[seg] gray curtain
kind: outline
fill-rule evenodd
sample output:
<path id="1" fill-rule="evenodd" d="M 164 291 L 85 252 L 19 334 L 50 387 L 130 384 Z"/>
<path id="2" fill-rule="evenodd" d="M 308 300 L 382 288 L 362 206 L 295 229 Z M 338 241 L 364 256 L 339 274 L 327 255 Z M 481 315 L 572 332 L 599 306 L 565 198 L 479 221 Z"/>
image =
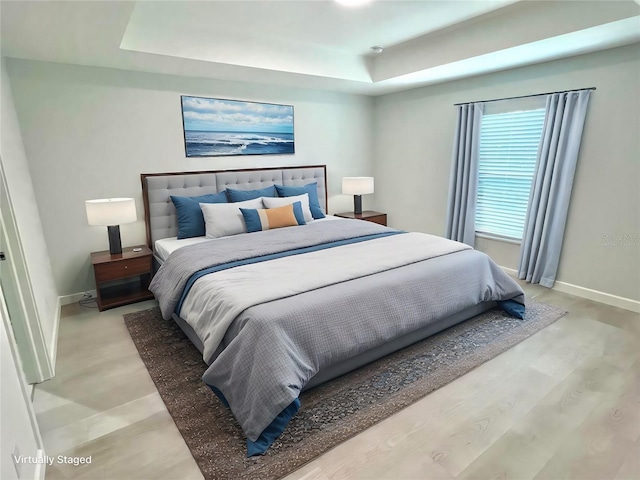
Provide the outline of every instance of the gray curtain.
<path id="1" fill-rule="evenodd" d="M 546 106 L 546 113 L 538 156 L 536 170 L 532 183 L 520 254 L 518 269 L 518 277 L 532 283 L 537 283 L 550 288 L 554 285 L 557 272 L 576 165 L 590 93 L 589 89 L 548 95 Z"/>
<path id="2" fill-rule="evenodd" d="M 458 105 L 458 115 L 453 147 L 453 151 L 449 187 L 449 192 L 446 225 L 446 238 L 462 242 L 474 247 L 475 235 L 475 217 L 477 196 L 480 129 L 484 104 L 480 103 Z"/>

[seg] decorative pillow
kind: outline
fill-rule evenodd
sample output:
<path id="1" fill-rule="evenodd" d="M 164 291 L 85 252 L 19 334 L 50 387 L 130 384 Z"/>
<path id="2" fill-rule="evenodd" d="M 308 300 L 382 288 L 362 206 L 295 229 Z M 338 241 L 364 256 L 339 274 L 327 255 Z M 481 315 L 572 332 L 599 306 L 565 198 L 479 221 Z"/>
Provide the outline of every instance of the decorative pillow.
<path id="1" fill-rule="evenodd" d="M 205 222 L 206 238 L 216 238 L 244 233 L 247 232 L 243 216 L 240 210 L 241 207 L 250 208 L 263 208 L 262 200 L 260 198 L 242 202 L 219 204 L 213 204 L 201 203 L 200 205 Z"/>
<path id="2" fill-rule="evenodd" d="M 277 197 L 278 195 L 274 185 L 260 189 L 252 190 L 245 190 L 227 189 L 226 191 L 229 202 L 238 202 L 250 200 L 262 197 Z"/>
<path id="3" fill-rule="evenodd" d="M 291 226 L 305 225 L 303 214 L 301 206 L 301 202 L 295 202 L 291 204 L 276 208 L 264 209 L 252 209 L 240 208 L 246 224 L 248 233 Z"/>
<path id="4" fill-rule="evenodd" d="M 279 196 L 284 197 L 297 196 L 306 193 L 309 195 L 309 206 L 314 219 L 318 219 L 325 218 L 325 215 L 319 203 L 317 189 L 317 181 L 300 187 L 277 185 L 275 187 Z"/>
<path id="5" fill-rule="evenodd" d="M 313 221 L 313 217 L 311 211 L 309 207 L 309 196 L 306 192 L 305 194 L 296 196 L 271 198 L 267 197 L 262 198 L 264 206 L 269 209 L 291 204 L 297 202 L 301 203 L 302 212 L 304 216 L 305 223 Z"/>
<path id="6" fill-rule="evenodd" d="M 227 197 L 225 191 L 215 194 L 207 194 L 193 197 L 179 196 L 170 196 L 177 212 L 178 228 L 177 238 L 180 239 L 203 236 L 205 235 L 205 224 L 202 212 L 199 204 L 202 203 L 212 204 L 217 203 L 227 203 Z"/>

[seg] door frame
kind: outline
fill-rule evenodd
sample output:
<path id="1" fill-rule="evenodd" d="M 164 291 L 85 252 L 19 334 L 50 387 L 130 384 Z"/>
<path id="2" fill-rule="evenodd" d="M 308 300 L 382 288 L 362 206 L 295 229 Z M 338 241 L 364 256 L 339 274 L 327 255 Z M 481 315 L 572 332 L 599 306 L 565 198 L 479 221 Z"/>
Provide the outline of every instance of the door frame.
<path id="1" fill-rule="evenodd" d="M 2 269 L 8 271 L 10 275 L 5 275 L 15 292 L 16 302 L 13 306 L 13 316 L 9 317 L 25 377 L 28 383 L 40 383 L 53 377 L 54 371 L 42 329 L 40 319 L 20 237 L 11 201 L 9 196 L 2 162 L 0 160 L 0 238 L 0 243 L 3 243 L 6 260 L 2 261 Z"/>
<path id="2" fill-rule="evenodd" d="M 37 450 L 35 455 L 39 459 L 46 459 L 44 444 L 37 420 L 34 407 L 31 399 L 28 386 L 24 377 L 18 374 L 18 380 L 20 384 L 20 394 L 27 410 L 27 414 L 29 418 L 29 422 Z M 15 364 L 15 369 L 20 369 L 20 362 L 16 340 L 12 336 L 11 320 L 5 300 L 3 291 L 0 285 L 0 319 L 7 334 L 10 352 Z M 44 480 L 46 467 L 44 462 L 36 463 L 34 479 Z M 6 455 L 6 451 L 1 452 Z"/>

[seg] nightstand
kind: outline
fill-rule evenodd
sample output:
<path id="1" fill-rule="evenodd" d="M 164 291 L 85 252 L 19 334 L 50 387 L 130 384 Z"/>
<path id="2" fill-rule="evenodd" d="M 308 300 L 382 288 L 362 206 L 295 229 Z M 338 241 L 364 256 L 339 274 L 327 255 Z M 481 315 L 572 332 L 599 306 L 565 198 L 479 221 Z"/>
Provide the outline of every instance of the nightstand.
<path id="1" fill-rule="evenodd" d="M 122 254 L 111 255 L 108 250 L 90 253 L 94 271 L 97 294 L 97 303 L 100 311 L 153 298 L 153 294 L 148 289 L 152 274 L 152 251 L 146 246 L 139 246 L 142 250 L 138 252 L 133 252 L 134 247 L 122 248 Z"/>
<path id="2" fill-rule="evenodd" d="M 387 224 L 387 215 L 388 214 L 374 211 L 364 211 L 360 214 L 356 214 L 353 212 L 346 212 L 333 214 L 336 216 L 341 218 L 356 219 L 368 221 L 380 224 L 386 226 Z"/>

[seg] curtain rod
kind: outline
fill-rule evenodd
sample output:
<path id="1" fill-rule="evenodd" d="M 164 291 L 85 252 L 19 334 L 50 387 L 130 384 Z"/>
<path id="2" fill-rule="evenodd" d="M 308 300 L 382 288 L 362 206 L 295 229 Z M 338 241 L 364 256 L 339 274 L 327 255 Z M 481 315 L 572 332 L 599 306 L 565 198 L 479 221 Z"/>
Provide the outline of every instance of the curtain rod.
<path id="1" fill-rule="evenodd" d="M 455 103 L 454 106 L 464 105 L 474 103 L 485 103 L 506 100 L 524 98 L 555 94 L 558 93 L 564 93 L 573 91 L 586 90 L 596 90 L 596 87 L 590 87 L 588 88 L 576 89 L 560 91 L 543 93 L 527 95 L 499 98 L 488 100 L 457 103 Z"/>

